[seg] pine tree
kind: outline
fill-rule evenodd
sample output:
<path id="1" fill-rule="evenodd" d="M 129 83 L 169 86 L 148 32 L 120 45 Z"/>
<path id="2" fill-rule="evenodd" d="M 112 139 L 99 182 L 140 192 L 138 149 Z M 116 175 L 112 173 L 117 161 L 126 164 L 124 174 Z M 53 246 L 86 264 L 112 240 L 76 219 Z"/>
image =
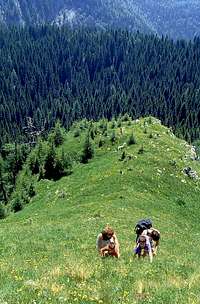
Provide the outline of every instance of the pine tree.
<path id="1" fill-rule="evenodd" d="M 89 159 L 91 159 L 94 155 L 94 148 L 90 140 L 89 131 L 88 134 L 86 136 L 81 157 L 81 162 L 83 163 L 87 163 Z"/>

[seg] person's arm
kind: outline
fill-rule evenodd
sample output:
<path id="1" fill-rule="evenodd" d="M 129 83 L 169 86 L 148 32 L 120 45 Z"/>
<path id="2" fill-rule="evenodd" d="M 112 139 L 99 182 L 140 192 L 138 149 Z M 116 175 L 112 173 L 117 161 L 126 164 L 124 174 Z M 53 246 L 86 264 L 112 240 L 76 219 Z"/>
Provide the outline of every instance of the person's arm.
<path id="1" fill-rule="evenodd" d="M 139 249 L 140 247 L 139 242 L 136 247 L 135 247 L 133 251 L 134 251 L 134 256 L 135 258 L 138 254 L 138 257 L 140 257 L 139 253 Z"/>
<path id="2" fill-rule="evenodd" d="M 158 254 L 157 253 L 157 250 L 159 245 L 159 241 L 160 240 L 154 242 L 154 255 Z"/>
<path id="3" fill-rule="evenodd" d="M 152 263 L 153 259 L 153 255 L 151 245 L 149 241 L 147 242 L 149 243 L 147 243 L 149 255 L 150 263 Z"/>
<path id="4" fill-rule="evenodd" d="M 100 254 L 102 246 L 102 242 L 103 238 L 102 239 L 102 234 L 99 234 L 97 238 L 96 245 L 96 247 Z"/>

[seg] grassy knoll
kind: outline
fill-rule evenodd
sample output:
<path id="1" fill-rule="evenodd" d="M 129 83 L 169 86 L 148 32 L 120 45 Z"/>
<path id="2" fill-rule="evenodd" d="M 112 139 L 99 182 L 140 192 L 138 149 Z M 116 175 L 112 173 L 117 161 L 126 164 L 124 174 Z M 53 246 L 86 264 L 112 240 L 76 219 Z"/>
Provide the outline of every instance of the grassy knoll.
<path id="1" fill-rule="evenodd" d="M 190 147 L 183 141 L 174 137 L 170 131 L 156 120 L 142 119 L 138 122 L 122 122 L 122 127 L 111 127 L 110 121 L 106 136 L 96 132 L 95 143 L 95 157 L 86 164 L 76 164 L 72 175 L 64 177 L 58 181 L 41 180 L 37 185 L 37 194 L 25 209 L 0 222 L 0 303 L 16 304 L 21 303 L 33 304 L 54 303 L 77 303 L 88 304 L 103 303 L 107 304 L 162 303 L 200 304 L 200 291 L 199 287 L 200 271 L 199 259 L 200 245 L 200 206 L 199 201 L 200 181 L 191 179 L 182 173 L 183 167 L 190 166 L 200 174 L 199 162 L 190 160 Z M 150 266 L 147 260 L 139 261 L 133 258 L 134 237 L 134 226 L 138 219 L 149 216 L 161 232 L 162 238 L 158 254 Z M 119 260 L 111 258 L 101 259 L 96 252 L 95 244 L 97 235 L 108 222 L 115 229 L 121 246 L 121 256 Z M 74 155 L 81 149 L 86 131 L 82 130 L 80 136 L 75 137 L 73 128 L 67 136 L 63 147 Z M 122 151 L 118 151 L 117 147 L 127 141 L 133 131 L 137 144 L 125 147 L 126 159 L 120 162 Z M 115 129 L 116 140 L 113 145 L 109 139 Z M 97 148 L 100 136 L 104 141 L 103 147 Z M 100 123 L 94 123 L 99 130 Z M 143 154 L 138 152 L 143 146 Z"/>

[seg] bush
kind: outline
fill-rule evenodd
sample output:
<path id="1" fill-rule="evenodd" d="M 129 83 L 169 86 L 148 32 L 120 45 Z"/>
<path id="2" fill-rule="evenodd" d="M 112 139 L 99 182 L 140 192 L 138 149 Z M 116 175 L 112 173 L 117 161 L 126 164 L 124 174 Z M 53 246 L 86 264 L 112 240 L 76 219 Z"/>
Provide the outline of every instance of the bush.
<path id="1" fill-rule="evenodd" d="M 17 212 L 22 210 L 24 206 L 24 204 L 23 200 L 20 196 L 16 196 L 12 201 L 11 207 L 12 211 Z"/>
<path id="2" fill-rule="evenodd" d="M 122 126 L 122 122 L 121 119 L 118 119 L 117 123 L 117 127 L 121 127 Z"/>
<path id="3" fill-rule="evenodd" d="M 111 127 L 113 130 L 116 126 L 116 122 L 115 119 L 112 119 L 111 123 Z"/>
<path id="4" fill-rule="evenodd" d="M 79 137 L 80 135 L 80 130 L 78 129 L 77 128 L 74 132 L 74 137 Z"/>
<path id="5" fill-rule="evenodd" d="M 136 140 L 133 134 L 134 133 L 132 133 L 129 138 L 127 144 L 130 145 L 136 144 Z"/>
<path id="6" fill-rule="evenodd" d="M 103 146 L 104 144 L 104 142 L 102 138 L 100 138 L 98 146 L 99 146 L 99 148 Z"/>
<path id="7" fill-rule="evenodd" d="M 145 126 L 143 133 L 144 131 L 144 134 L 147 134 L 147 128 Z"/>
<path id="8" fill-rule="evenodd" d="M 0 205 L 0 219 L 4 219 L 6 216 L 6 212 L 5 207 L 1 202 Z"/>
<path id="9" fill-rule="evenodd" d="M 123 117 L 122 116 L 122 121 L 126 122 L 131 121 L 131 118 L 128 113 L 125 113 Z"/>
<path id="10" fill-rule="evenodd" d="M 114 129 L 111 135 L 111 138 L 110 139 L 112 144 L 114 144 L 116 141 L 116 135 Z"/>
<path id="11" fill-rule="evenodd" d="M 142 145 L 138 151 L 138 154 L 143 154 L 144 152 L 144 147 Z"/>
<path id="12" fill-rule="evenodd" d="M 83 163 L 87 163 L 89 159 L 91 159 L 93 157 L 94 153 L 94 149 L 89 137 L 89 134 L 87 134 L 84 145 L 81 157 L 81 162 Z"/>
<path id="13" fill-rule="evenodd" d="M 95 133 L 93 127 L 90 132 L 90 136 L 93 141 L 95 137 Z"/>
<path id="14" fill-rule="evenodd" d="M 126 157 L 126 153 L 127 152 L 123 151 L 121 157 L 120 156 L 120 161 L 123 161 Z"/>
<path id="15" fill-rule="evenodd" d="M 54 147 L 60 146 L 64 141 L 64 130 L 61 126 L 60 122 L 58 122 L 60 121 L 56 122 L 54 130 L 49 134 L 48 141 L 53 144 L 56 146 Z"/>

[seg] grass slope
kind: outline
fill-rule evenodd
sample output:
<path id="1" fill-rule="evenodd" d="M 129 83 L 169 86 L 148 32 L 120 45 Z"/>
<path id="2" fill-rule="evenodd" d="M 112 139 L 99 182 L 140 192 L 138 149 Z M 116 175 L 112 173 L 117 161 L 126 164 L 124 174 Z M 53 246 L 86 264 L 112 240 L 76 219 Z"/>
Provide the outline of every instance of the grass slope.
<path id="1" fill-rule="evenodd" d="M 155 119 L 141 119 L 137 122 L 123 122 L 123 134 L 120 136 L 120 128 L 114 128 L 118 138 L 116 144 L 110 144 L 109 137 L 113 130 L 109 127 L 105 144 L 100 148 L 96 147 L 95 157 L 86 165 L 76 164 L 73 174 L 55 182 L 46 180 L 40 181 L 37 186 L 37 194 L 29 205 L 22 211 L 12 215 L 0 222 L 0 303 L 82 303 L 86 304 L 101 303 L 118 303 L 123 304 L 132 303 L 200 303 L 200 292 L 199 288 L 200 270 L 199 260 L 200 242 L 199 204 L 200 182 L 192 180 L 182 173 L 182 169 L 189 165 L 200 174 L 199 162 L 189 160 L 189 146 L 183 141 L 174 137 L 172 133 Z M 138 219 L 149 216 L 153 221 L 155 226 L 161 231 L 162 237 L 158 255 L 150 266 L 147 260 L 139 261 L 133 258 L 134 236 L 134 226 Z M 121 256 L 119 260 L 111 258 L 101 259 L 95 249 L 96 236 L 108 222 L 115 229 L 121 245 Z M 72 130 L 68 134 L 63 147 L 73 154 L 80 150 L 84 136 L 84 130 L 79 137 L 75 138 Z M 132 156 L 131 160 L 119 161 L 122 152 L 117 151 L 117 146 L 127 140 L 133 130 L 137 143 L 126 148 L 126 152 Z M 144 154 L 137 154 L 142 145 L 144 149 Z M 100 135 L 96 135 L 95 142 L 97 143 Z"/>

